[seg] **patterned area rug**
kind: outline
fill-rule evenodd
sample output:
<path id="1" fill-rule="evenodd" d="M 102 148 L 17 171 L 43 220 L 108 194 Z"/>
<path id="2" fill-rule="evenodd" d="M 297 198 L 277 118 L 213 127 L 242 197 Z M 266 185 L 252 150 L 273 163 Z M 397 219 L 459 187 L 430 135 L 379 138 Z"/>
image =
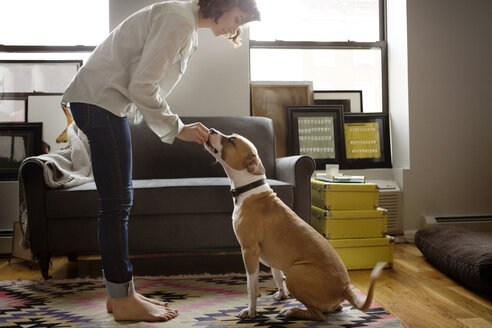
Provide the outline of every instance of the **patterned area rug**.
<path id="1" fill-rule="evenodd" d="M 278 316 L 279 311 L 284 307 L 303 306 L 292 298 L 277 302 L 271 296 L 276 292 L 275 283 L 270 275 L 260 276 L 260 291 L 262 295 L 258 300 L 258 317 L 253 320 L 240 319 L 236 316 L 247 304 L 246 277 L 242 275 L 216 275 L 210 276 L 143 278 L 135 278 L 136 290 L 148 297 L 168 301 L 170 306 L 179 310 L 179 316 L 169 322 L 147 323 L 115 322 L 111 314 L 106 313 L 105 304 L 105 288 L 100 280 L 55 281 L 41 282 L 0 282 L 0 327 L 84 327 L 88 328 L 103 327 L 225 327 L 383 327 L 403 327 L 399 320 L 374 302 L 369 311 L 364 313 L 352 308 L 350 304 L 345 304 L 342 312 L 330 313 L 324 322 L 294 321 Z"/>

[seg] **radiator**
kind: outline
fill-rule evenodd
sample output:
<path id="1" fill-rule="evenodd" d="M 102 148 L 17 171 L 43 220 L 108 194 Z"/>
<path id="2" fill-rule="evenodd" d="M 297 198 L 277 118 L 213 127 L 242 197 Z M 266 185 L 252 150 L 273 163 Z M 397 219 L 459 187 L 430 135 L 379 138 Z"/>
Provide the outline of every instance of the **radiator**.
<path id="1" fill-rule="evenodd" d="M 390 186 L 385 187 L 380 185 L 379 198 L 379 207 L 384 208 L 388 211 L 387 222 L 387 228 L 388 234 L 403 234 L 403 220 L 402 193 L 399 187 L 395 183 Z"/>
<path id="2" fill-rule="evenodd" d="M 467 216 L 424 216 L 424 227 L 436 225 L 448 225 L 459 226 L 473 231 L 492 232 L 492 215 L 469 215 Z"/>

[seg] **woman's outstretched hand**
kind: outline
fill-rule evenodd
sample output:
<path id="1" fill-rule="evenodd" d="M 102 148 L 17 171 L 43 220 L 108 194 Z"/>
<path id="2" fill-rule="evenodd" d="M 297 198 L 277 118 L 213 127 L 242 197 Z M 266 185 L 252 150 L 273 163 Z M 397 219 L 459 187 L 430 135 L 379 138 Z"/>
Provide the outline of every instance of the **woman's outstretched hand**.
<path id="1" fill-rule="evenodd" d="M 186 141 L 195 142 L 200 144 L 204 144 L 208 140 L 209 136 L 209 129 L 199 122 L 194 123 L 190 124 L 185 124 L 182 130 L 176 137 L 181 140 Z"/>

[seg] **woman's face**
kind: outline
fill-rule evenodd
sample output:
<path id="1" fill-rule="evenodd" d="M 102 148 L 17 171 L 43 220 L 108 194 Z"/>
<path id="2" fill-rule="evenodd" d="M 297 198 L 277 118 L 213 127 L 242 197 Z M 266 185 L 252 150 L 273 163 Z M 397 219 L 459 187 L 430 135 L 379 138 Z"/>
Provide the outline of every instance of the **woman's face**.
<path id="1" fill-rule="evenodd" d="M 215 36 L 224 35 L 234 35 L 239 27 L 243 25 L 246 19 L 247 14 L 243 12 L 237 7 L 225 12 L 222 16 L 220 16 L 216 23 L 212 19 L 211 29 Z"/>

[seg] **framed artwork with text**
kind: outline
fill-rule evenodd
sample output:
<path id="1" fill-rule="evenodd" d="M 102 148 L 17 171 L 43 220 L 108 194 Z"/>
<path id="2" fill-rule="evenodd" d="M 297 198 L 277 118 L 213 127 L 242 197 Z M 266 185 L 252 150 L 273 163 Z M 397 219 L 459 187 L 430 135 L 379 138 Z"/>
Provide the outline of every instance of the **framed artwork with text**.
<path id="1" fill-rule="evenodd" d="M 341 132 L 342 106 L 338 105 L 316 105 L 312 106 L 287 106 L 288 124 L 288 129 L 289 133 L 288 138 L 288 155 L 305 155 L 310 156 L 316 161 L 316 169 L 324 170 L 326 164 L 339 164 L 342 157 L 342 136 Z"/>
<path id="2" fill-rule="evenodd" d="M 386 168 L 392 168 L 391 159 L 389 121 L 388 113 L 344 113 L 343 118 L 344 154 L 340 167 L 342 169 Z"/>

